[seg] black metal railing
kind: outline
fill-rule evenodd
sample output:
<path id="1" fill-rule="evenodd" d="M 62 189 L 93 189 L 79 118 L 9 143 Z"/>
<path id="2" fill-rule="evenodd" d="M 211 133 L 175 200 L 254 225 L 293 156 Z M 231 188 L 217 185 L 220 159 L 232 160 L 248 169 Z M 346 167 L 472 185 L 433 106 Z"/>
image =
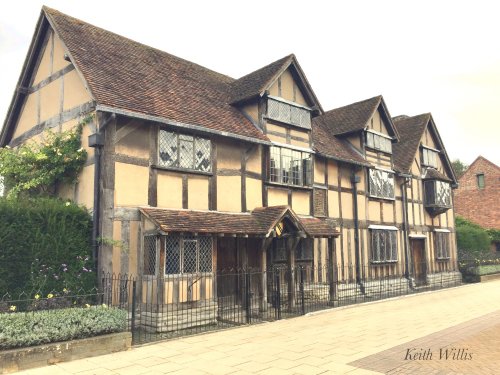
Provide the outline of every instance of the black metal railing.
<path id="1" fill-rule="evenodd" d="M 14 299 L 0 296 L 0 312 L 11 313 L 10 306 L 16 306 L 16 310 L 39 308 L 48 309 L 89 304 L 104 304 L 128 310 L 127 327 L 133 334 L 133 343 L 141 343 L 238 326 L 282 319 L 331 308 L 454 286 L 461 285 L 461 275 L 451 267 L 430 273 L 424 264 L 414 265 L 419 274 L 408 278 L 396 274 L 390 275 L 392 265 L 383 265 L 360 267 L 360 277 L 356 277 L 354 265 L 339 267 L 326 266 L 316 267 L 305 265 L 292 267 L 284 264 L 266 270 L 248 269 L 219 270 L 215 272 L 156 276 L 138 276 L 106 274 L 102 275 L 99 288 L 90 293 L 72 296 L 64 295 L 22 298 Z M 373 272 L 374 267 L 388 267 L 385 271 Z M 339 275 L 352 275 L 347 279 L 341 279 Z"/>

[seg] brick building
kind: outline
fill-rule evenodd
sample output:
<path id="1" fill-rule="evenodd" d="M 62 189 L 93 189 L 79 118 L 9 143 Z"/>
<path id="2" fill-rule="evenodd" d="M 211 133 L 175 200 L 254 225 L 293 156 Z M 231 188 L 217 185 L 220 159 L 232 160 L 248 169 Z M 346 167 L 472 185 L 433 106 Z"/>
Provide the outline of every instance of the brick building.
<path id="1" fill-rule="evenodd" d="M 480 155 L 468 168 L 459 180 L 459 187 L 454 191 L 456 213 L 461 216 L 478 224 L 485 228 L 500 229 L 500 207 L 498 203 L 500 199 L 500 167 Z"/>

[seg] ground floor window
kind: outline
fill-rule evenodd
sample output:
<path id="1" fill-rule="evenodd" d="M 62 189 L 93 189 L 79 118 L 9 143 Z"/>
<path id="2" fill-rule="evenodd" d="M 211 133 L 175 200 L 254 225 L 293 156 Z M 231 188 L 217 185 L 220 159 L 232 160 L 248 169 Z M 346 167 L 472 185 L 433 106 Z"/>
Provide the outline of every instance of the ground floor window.
<path id="1" fill-rule="evenodd" d="M 165 255 L 165 274 L 176 274 L 195 273 L 212 272 L 212 238 L 208 236 L 198 236 L 186 235 L 182 236 L 176 235 L 170 235 L 165 237 L 164 245 Z"/>
<path id="2" fill-rule="evenodd" d="M 371 262 L 376 263 L 397 262 L 398 259 L 397 254 L 397 231 L 394 227 L 394 229 L 370 229 L 371 241 Z"/>
<path id="3" fill-rule="evenodd" d="M 441 260 L 445 260 L 450 258 L 449 239 L 449 233 L 447 232 L 435 232 L 434 240 L 435 249 L 435 253 L 436 259 Z"/>

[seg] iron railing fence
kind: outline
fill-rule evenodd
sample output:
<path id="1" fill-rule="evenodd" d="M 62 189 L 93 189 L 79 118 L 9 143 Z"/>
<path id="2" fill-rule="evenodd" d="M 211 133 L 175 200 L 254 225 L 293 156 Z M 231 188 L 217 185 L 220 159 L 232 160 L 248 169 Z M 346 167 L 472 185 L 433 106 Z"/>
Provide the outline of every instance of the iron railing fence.
<path id="1" fill-rule="evenodd" d="M 104 303 L 122 307 L 129 311 L 129 328 L 133 333 L 134 344 L 248 324 L 254 324 L 302 315 L 312 312 L 331 308 L 461 285 L 461 275 L 451 266 L 444 266 L 434 273 L 428 272 L 426 264 L 411 265 L 418 271 L 418 277 L 406 277 L 394 274 L 389 276 L 383 272 L 373 272 L 373 266 L 360 267 L 360 278 L 356 278 L 355 265 L 344 266 L 344 274 L 353 276 L 346 280 L 340 280 L 341 267 L 316 267 L 305 265 L 291 267 L 283 264 L 263 271 L 256 269 L 227 269 L 214 272 L 134 277 L 126 275 L 103 275 L 101 282 L 104 288 L 102 299 Z M 386 264 L 379 267 L 391 267 Z"/>
<path id="2" fill-rule="evenodd" d="M 416 275 L 408 278 L 395 274 L 391 275 L 388 270 L 373 273 L 373 265 L 359 268 L 360 277 L 356 278 L 356 268 L 353 264 L 346 267 L 299 265 L 291 267 L 285 263 L 265 270 L 255 269 L 230 269 L 199 273 L 137 276 L 117 274 L 103 274 L 98 288 L 85 293 L 54 294 L 50 296 L 22 295 L 13 297 L 9 295 L 0 296 L 0 312 L 9 313 L 12 306 L 16 306 L 15 311 L 30 311 L 38 309 L 51 309 L 100 304 L 118 307 L 128 311 L 128 328 L 132 333 L 135 344 L 249 324 L 254 324 L 302 315 L 312 312 L 342 306 L 461 285 L 461 275 L 452 267 L 443 267 L 437 272 L 428 272 L 425 264 L 413 265 Z M 351 276 L 345 280 L 338 277 L 342 274 Z M 389 269 L 391 265 L 378 265 L 384 267 Z"/>

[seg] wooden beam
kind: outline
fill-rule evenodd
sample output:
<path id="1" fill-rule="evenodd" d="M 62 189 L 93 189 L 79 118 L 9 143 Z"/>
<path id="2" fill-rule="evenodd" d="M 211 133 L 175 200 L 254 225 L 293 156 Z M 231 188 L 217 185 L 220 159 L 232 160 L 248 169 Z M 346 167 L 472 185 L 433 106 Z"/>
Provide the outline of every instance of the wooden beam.
<path id="1" fill-rule="evenodd" d="M 157 163 L 158 147 L 158 138 L 159 126 L 156 124 L 150 124 L 149 131 L 149 148 L 150 152 L 149 157 L 149 165 L 148 188 L 148 205 L 155 207 L 157 206 L 158 188 L 158 174 L 157 169 L 152 167 Z"/>

